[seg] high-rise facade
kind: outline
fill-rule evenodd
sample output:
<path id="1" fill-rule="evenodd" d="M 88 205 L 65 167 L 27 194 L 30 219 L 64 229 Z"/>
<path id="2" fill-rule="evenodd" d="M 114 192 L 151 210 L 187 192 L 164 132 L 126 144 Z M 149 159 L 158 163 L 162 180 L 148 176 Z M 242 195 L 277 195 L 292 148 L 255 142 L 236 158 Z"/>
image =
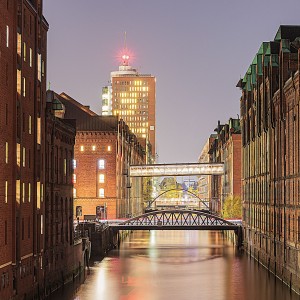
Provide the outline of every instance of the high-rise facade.
<path id="1" fill-rule="evenodd" d="M 156 80 L 155 76 L 148 74 L 141 74 L 129 65 L 130 56 L 124 53 L 122 57 L 122 65 L 119 66 L 119 70 L 111 72 L 111 85 L 104 88 L 102 96 L 102 114 L 119 116 L 120 119 L 123 119 L 133 133 L 138 137 L 146 140 L 147 148 L 147 152 L 151 153 L 150 157 L 155 158 L 156 128 L 155 109 L 156 103 Z"/>

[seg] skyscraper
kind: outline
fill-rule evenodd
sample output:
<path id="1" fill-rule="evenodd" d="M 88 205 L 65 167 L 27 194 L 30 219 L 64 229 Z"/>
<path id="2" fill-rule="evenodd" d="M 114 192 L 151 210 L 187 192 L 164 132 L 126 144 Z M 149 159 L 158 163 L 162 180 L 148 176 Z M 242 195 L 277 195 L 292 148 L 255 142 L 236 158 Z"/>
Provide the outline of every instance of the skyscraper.
<path id="1" fill-rule="evenodd" d="M 111 72 L 111 86 L 103 87 L 102 102 L 102 115 L 115 115 L 124 120 L 131 130 L 137 137 L 145 140 L 147 151 L 151 153 L 146 156 L 149 156 L 155 157 L 155 138 L 156 126 L 155 115 L 156 93 L 156 77 L 150 74 L 141 74 L 129 65 L 130 56 L 126 47 L 123 51 L 121 63 L 118 71 Z"/>

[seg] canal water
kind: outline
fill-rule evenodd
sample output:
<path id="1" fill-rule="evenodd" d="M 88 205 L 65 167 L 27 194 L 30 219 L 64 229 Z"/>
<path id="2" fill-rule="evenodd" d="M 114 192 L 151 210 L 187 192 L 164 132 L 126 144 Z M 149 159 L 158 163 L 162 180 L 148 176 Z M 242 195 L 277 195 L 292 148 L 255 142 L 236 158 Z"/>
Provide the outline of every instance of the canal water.
<path id="1" fill-rule="evenodd" d="M 53 295 L 50 299 L 69 300 L 175 300 L 197 300 L 201 299 L 210 300 L 289 300 L 300 299 L 300 296 L 290 292 L 289 288 L 283 284 L 263 267 L 248 256 L 239 254 L 234 247 L 224 236 L 221 232 L 209 231 L 136 231 L 131 234 L 121 245 L 119 250 L 110 251 L 109 256 L 100 261 L 95 261 L 90 268 L 90 274 L 86 276 L 85 282 L 74 291 L 74 286 L 70 285 Z"/>

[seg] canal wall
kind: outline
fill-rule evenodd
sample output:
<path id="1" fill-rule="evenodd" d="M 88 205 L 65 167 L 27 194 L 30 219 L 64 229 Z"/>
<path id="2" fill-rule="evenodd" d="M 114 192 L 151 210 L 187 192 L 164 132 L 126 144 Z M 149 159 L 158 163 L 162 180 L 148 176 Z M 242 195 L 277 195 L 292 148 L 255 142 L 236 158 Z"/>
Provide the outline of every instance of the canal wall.
<path id="1" fill-rule="evenodd" d="M 292 290 L 298 294 L 300 294 L 300 260 L 299 249 L 292 245 L 284 245 L 284 242 L 279 240 L 273 241 L 272 239 L 265 237 L 263 238 L 254 232 L 252 232 L 248 229 L 249 230 L 244 230 L 244 248 L 247 254 L 253 258 L 260 264 L 264 266 L 267 270 L 278 278 Z"/>

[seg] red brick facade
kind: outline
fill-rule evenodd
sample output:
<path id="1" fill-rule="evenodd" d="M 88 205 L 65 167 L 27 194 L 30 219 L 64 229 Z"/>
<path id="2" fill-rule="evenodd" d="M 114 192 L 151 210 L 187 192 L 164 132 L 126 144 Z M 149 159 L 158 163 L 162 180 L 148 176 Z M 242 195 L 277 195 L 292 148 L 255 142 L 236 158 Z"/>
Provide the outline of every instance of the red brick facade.
<path id="1" fill-rule="evenodd" d="M 210 162 L 224 162 L 224 176 L 212 175 L 210 179 L 208 188 L 210 189 L 209 193 L 210 197 L 210 210 L 217 213 L 221 213 L 224 201 L 227 197 L 232 196 L 241 197 L 241 138 L 240 123 L 239 119 L 230 119 L 228 123 L 229 124 L 221 125 L 220 122 L 215 130 L 218 133 L 210 143 L 210 147 L 208 153 Z"/>
<path id="2" fill-rule="evenodd" d="M 243 197 L 244 205 L 245 245 L 247 250 L 277 275 L 299 292 L 300 284 L 299 269 L 300 213 L 298 200 L 300 188 L 299 163 L 300 140 L 299 129 L 300 123 L 299 98 L 299 52 L 300 26 L 280 26 L 274 40 L 262 44 L 244 78 L 238 83 L 242 90 L 241 105 L 243 172 Z"/>
<path id="3" fill-rule="evenodd" d="M 128 171 L 129 165 L 145 164 L 145 153 L 144 149 L 123 121 L 114 116 L 98 116 L 87 107 L 81 104 L 66 94 L 56 95 L 55 96 L 65 106 L 65 118 L 76 119 L 76 137 L 74 155 L 74 214 L 81 220 L 90 218 L 111 219 L 122 218 L 137 214 L 142 212 L 142 186 L 141 179 L 135 180 L 131 182 L 128 176 Z"/>
<path id="4" fill-rule="evenodd" d="M 48 24 L 42 15 L 42 1 L 16 0 L 7 1 L 1 0 L 0 5 L 0 67 L 0 166 L 2 171 L 0 175 L 0 213 L 3 238 L 0 247 L 0 274 L 1 278 L 0 299 L 6 299 L 15 295 L 22 295 L 30 292 L 42 284 L 43 280 L 43 271 L 41 270 L 44 245 L 41 232 L 44 220 L 44 209 L 43 205 L 44 193 L 44 142 L 42 132 L 45 124 L 46 58 Z"/>
<path id="5" fill-rule="evenodd" d="M 75 122 L 71 120 L 65 120 L 55 117 L 56 107 L 52 102 L 48 102 L 47 105 L 46 140 L 46 178 L 45 201 L 45 227 L 44 231 L 45 239 L 44 259 L 45 281 L 46 284 L 45 289 L 47 293 L 51 285 L 60 282 L 74 271 L 83 260 L 75 256 L 77 246 L 74 245 L 73 222 L 73 185 L 72 181 L 73 175 L 73 165 L 75 137 Z"/>

